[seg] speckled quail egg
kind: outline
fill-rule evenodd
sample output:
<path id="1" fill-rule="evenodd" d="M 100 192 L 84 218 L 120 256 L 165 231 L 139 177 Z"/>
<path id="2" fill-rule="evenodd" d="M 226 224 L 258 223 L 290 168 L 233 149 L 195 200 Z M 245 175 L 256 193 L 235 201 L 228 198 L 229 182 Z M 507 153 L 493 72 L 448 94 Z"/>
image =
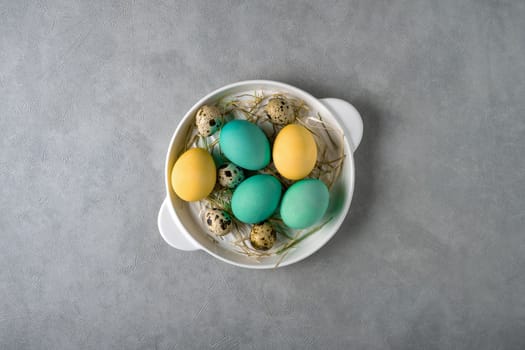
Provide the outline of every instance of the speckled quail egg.
<path id="1" fill-rule="evenodd" d="M 292 123 L 294 121 L 295 117 L 294 109 L 290 102 L 285 99 L 281 97 L 277 97 L 270 99 L 268 103 L 265 108 L 265 112 L 274 124 L 284 125 Z"/>
<path id="2" fill-rule="evenodd" d="M 226 212 L 220 209 L 213 208 L 206 210 L 204 215 L 206 224 L 209 230 L 210 231 L 218 236 L 222 236 L 228 233 L 232 230 L 233 224 L 230 215 Z"/>
<path id="3" fill-rule="evenodd" d="M 263 223 L 253 225 L 252 229 L 250 233 L 250 241 L 252 245 L 255 249 L 262 250 L 269 250 L 274 244 L 276 240 L 276 232 L 268 221 Z"/>
<path id="4" fill-rule="evenodd" d="M 239 167 L 232 163 L 225 163 L 218 168 L 217 177 L 218 175 L 218 183 L 223 187 L 233 189 L 243 181 L 245 177 L 243 170 Z"/>
<path id="5" fill-rule="evenodd" d="M 218 108 L 214 106 L 210 105 L 204 105 L 197 111 L 196 116 L 196 124 L 200 135 L 207 137 L 212 135 L 222 127 L 223 121 L 222 116 Z"/>

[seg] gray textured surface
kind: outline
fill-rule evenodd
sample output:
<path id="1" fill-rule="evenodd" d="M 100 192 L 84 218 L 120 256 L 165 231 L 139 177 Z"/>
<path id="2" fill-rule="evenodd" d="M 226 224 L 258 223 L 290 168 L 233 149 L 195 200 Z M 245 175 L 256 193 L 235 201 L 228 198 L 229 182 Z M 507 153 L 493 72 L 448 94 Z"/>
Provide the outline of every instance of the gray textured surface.
<path id="1" fill-rule="evenodd" d="M 525 1 L 321 1 L 297 2 L 264 1 L 248 4 L 241 1 L 36 1 L 0 0 L 0 210 L 0 349 L 348 349 L 524 349 L 525 341 Z M 156 229 L 156 214 L 163 198 L 163 160 L 169 140 L 180 117 L 199 97 L 227 83 L 252 78 L 266 78 L 292 83 L 320 97 L 337 97 L 349 100 L 363 113 L 366 134 L 356 156 L 357 187 L 351 212 L 340 232 L 326 247 L 302 263 L 275 271 L 251 272 L 220 263 L 202 252 L 178 252 L 164 244 Z"/>

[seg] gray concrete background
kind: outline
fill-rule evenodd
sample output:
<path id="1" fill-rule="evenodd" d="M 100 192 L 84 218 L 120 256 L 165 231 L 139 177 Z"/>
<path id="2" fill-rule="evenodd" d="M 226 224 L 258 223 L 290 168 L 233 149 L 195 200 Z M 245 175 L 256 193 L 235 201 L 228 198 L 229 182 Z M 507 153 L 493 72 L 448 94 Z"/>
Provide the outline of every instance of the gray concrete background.
<path id="1" fill-rule="evenodd" d="M 525 1 L 519 1 L 253 1 L 38 1 L 0 0 L 0 280 L 0 349 L 525 349 Z M 157 231 L 156 215 L 163 198 L 163 160 L 172 133 L 183 113 L 203 95 L 227 83 L 254 78 L 275 79 L 296 85 L 320 97 L 336 97 L 349 100 L 362 112 L 366 134 L 356 155 L 357 185 L 351 212 L 335 239 L 311 258 L 282 270 L 253 272 L 226 265 L 201 252 L 179 252 L 165 245 Z"/>

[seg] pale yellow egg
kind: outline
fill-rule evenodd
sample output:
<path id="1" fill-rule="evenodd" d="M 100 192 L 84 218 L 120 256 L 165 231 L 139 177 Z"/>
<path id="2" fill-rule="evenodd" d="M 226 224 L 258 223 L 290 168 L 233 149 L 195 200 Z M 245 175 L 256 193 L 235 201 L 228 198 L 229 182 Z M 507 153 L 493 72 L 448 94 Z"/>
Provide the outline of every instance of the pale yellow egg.
<path id="1" fill-rule="evenodd" d="M 276 137 L 273 147 L 273 161 L 276 168 L 281 175 L 286 178 L 292 180 L 298 180 L 304 178 L 312 171 L 315 166 L 317 158 L 317 148 L 315 140 L 311 132 L 301 125 L 296 124 L 292 124 L 283 128 Z"/>
<path id="2" fill-rule="evenodd" d="M 175 163 L 172 169 L 171 176 L 171 185 L 177 196 L 186 201 L 197 201 L 205 198 L 211 193 L 215 185 L 216 179 L 216 168 L 212 157 L 208 151 L 200 148 L 191 148 L 180 156 Z"/>

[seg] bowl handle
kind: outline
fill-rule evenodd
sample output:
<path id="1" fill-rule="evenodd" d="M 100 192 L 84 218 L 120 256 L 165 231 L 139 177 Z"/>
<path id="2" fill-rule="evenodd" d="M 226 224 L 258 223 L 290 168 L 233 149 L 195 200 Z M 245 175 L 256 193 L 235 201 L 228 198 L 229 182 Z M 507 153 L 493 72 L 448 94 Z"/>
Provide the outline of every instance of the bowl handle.
<path id="1" fill-rule="evenodd" d="M 354 153 L 362 140 L 363 132 L 363 122 L 360 114 L 353 105 L 346 101 L 336 98 L 324 98 L 320 100 L 336 117 L 342 124 L 346 130 L 344 130 L 346 135 L 349 137 L 352 150 Z"/>
<path id="2" fill-rule="evenodd" d="M 180 230 L 177 225 L 174 221 L 169 212 L 168 207 L 170 205 L 167 197 L 163 202 L 159 211 L 158 218 L 158 227 L 161 235 L 166 242 L 171 246 L 177 249 L 185 251 L 189 251 L 198 250 L 196 246 L 188 240 Z"/>

